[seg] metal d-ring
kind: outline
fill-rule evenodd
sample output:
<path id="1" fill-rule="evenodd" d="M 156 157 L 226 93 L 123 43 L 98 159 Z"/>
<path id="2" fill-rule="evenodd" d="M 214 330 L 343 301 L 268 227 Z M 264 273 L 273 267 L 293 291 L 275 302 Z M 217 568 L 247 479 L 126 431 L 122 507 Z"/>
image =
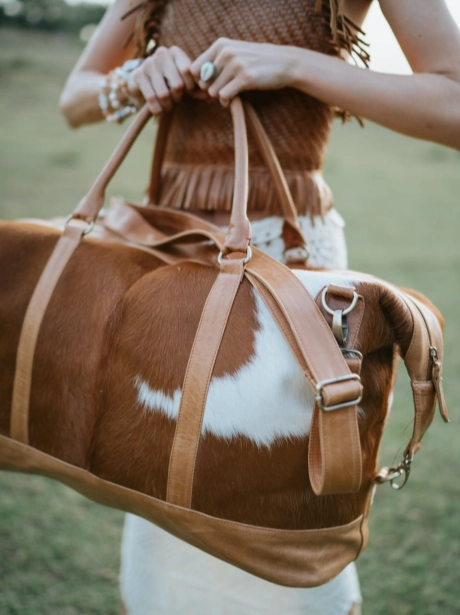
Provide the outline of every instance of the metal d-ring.
<path id="1" fill-rule="evenodd" d="M 87 222 L 87 226 L 85 230 L 82 232 L 83 236 L 88 235 L 93 229 L 95 225 L 95 220 L 91 220 L 93 221 Z M 65 228 L 73 218 L 73 214 L 70 214 L 65 221 L 65 226 L 64 224 Z"/>
<path id="2" fill-rule="evenodd" d="M 339 310 L 342 312 L 342 316 L 348 315 L 355 307 L 357 303 L 359 297 L 357 292 L 353 289 L 353 298 L 351 303 L 349 307 L 344 310 Z M 335 312 L 327 305 L 326 300 L 327 292 L 329 287 L 328 286 L 323 289 L 322 296 L 322 303 L 324 308 L 329 314 L 333 316 Z"/>
<path id="3" fill-rule="evenodd" d="M 337 310 L 332 310 L 327 304 L 326 300 L 327 292 L 329 287 L 325 287 L 322 293 L 322 304 L 327 313 L 333 316 L 332 325 L 332 331 L 337 341 L 341 346 L 345 345 L 347 341 L 348 329 L 346 318 L 343 318 L 352 311 L 356 305 L 358 300 L 358 293 L 353 289 L 353 298 L 350 305 L 344 310 L 339 309 Z"/>
<path id="4" fill-rule="evenodd" d="M 342 348 L 340 349 L 344 357 L 345 358 L 349 358 L 353 357 L 359 360 L 362 364 L 363 360 L 363 354 L 359 351 L 355 349 L 349 348 Z"/>
<path id="5" fill-rule="evenodd" d="M 248 245 L 246 251 L 246 256 L 243 261 L 243 264 L 246 264 L 251 260 L 252 256 L 252 251 L 250 245 Z M 217 258 L 217 261 L 219 265 L 221 264 L 224 257 L 224 255 L 222 251 L 220 251 Z"/>

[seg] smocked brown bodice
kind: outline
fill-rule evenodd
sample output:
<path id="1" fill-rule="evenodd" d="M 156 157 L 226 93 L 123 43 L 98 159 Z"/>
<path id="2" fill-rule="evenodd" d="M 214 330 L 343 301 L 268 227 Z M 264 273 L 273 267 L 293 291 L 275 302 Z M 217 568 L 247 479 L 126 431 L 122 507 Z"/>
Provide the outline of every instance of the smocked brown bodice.
<path id="1" fill-rule="evenodd" d="M 325 14 L 315 10 L 315 0 L 168 0 L 161 19 L 158 44 L 168 47 L 175 45 L 182 47 L 193 60 L 220 37 L 297 46 L 335 55 L 338 51 L 331 42 L 331 28 Z M 233 137 L 230 113 L 217 103 L 213 105 L 187 97 L 176 108 L 166 154 L 163 178 L 162 202 L 170 206 L 188 209 L 229 210 L 231 202 L 233 175 Z M 252 102 L 269 135 L 287 176 L 299 213 L 320 213 L 330 205 L 330 193 L 322 179 L 321 170 L 334 112 L 329 106 L 297 90 L 288 88 L 276 91 L 259 91 L 246 94 Z M 260 156 L 250 137 L 249 142 L 251 178 L 249 210 L 265 210 L 269 214 L 281 213 L 270 181 Z"/>

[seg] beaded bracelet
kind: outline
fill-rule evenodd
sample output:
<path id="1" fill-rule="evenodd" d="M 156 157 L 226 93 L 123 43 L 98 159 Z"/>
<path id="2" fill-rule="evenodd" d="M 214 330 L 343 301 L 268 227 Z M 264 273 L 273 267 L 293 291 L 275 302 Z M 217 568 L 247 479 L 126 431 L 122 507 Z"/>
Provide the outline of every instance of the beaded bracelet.
<path id="1" fill-rule="evenodd" d="M 143 60 L 140 58 L 126 61 L 122 67 L 117 67 L 101 80 L 100 85 L 99 106 L 107 122 L 121 123 L 126 118 L 136 113 L 142 106 L 144 102 L 142 98 L 133 96 L 128 91 L 127 81 L 130 73 L 134 71 L 141 64 Z"/>

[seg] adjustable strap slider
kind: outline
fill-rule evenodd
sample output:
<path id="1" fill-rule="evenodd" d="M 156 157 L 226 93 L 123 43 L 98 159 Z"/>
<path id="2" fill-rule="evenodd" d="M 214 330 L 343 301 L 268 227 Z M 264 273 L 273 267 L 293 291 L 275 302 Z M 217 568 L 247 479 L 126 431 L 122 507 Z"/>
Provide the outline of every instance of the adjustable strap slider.
<path id="1" fill-rule="evenodd" d="M 358 374 L 350 374 L 340 377 L 323 380 L 317 383 L 316 390 L 315 400 L 320 409 L 328 412 L 356 405 L 362 400 L 362 392 L 361 379 Z M 348 381 L 357 381 L 359 384 L 359 392 L 355 397 L 350 400 L 346 400 L 335 404 L 326 404 L 323 398 L 323 388 L 330 386 L 346 382 Z"/>

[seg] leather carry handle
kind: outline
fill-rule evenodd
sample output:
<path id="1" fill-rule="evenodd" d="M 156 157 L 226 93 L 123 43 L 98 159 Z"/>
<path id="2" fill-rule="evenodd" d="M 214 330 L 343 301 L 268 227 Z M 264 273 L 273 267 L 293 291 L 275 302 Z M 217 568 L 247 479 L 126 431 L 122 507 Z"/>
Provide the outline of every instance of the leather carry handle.
<path id="1" fill-rule="evenodd" d="M 285 176 L 277 156 L 264 127 L 253 107 L 249 102 L 243 101 L 246 119 L 250 130 L 256 142 L 259 151 L 269 172 L 282 209 L 284 221 L 283 235 L 286 251 L 303 249 L 304 253 L 292 254 L 291 262 L 305 262 L 308 257 L 307 243 L 300 226 L 296 207 Z M 161 171 L 163 166 L 170 128 L 174 112 L 169 112 L 160 118 L 152 164 L 150 185 L 148 191 L 148 204 L 159 204 L 161 200 Z"/>
<path id="2" fill-rule="evenodd" d="M 222 250 L 224 255 L 234 252 L 246 252 L 251 238 L 251 229 L 247 214 L 248 184 L 248 150 L 244 110 L 241 101 L 238 97 L 231 102 L 230 107 L 234 127 L 235 143 L 235 184 L 230 222 Z M 83 219 L 90 223 L 94 222 L 105 201 L 105 194 L 107 186 L 125 158 L 143 128 L 151 116 L 149 109 L 145 104 L 97 178 L 87 194 L 80 202 L 71 217 L 75 219 Z"/>
<path id="3" fill-rule="evenodd" d="M 241 98 L 237 97 L 230 104 L 234 131 L 235 153 L 235 184 L 230 222 L 223 248 L 224 255 L 237 251 L 246 251 L 251 237 L 250 224 L 247 215 L 248 185 L 248 149 L 245 119 L 245 112 L 261 153 L 266 163 L 282 205 L 284 217 L 283 237 L 286 249 L 288 261 L 305 263 L 308 257 L 308 252 L 305 239 L 301 230 L 295 206 L 282 169 L 266 133 L 257 115 L 249 103 L 242 104 Z M 146 104 L 128 130 L 90 189 L 74 211 L 72 217 L 93 223 L 104 203 L 106 188 L 149 119 L 151 114 Z M 148 196 L 157 195 L 161 170 L 172 114 L 168 113 L 160 124 L 152 167 L 152 179 Z"/>
<path id="4" fill-rule="evenodd" d="M 296 207 L 285 176 L 278 158 L 275 152 L 272 144 L 257 114 L 252 106 L 248 102 L 244 101 L 244 105 L 247 121 L 252 134 L 256 141 L 260 152 L 270 174 L 282 208 L 284 220 L 283 231 L 283 239 L 285 246 L 285 257 L 287 262 L 300 262 L 306 263 L 309 253 L 306 240 L 300 226 Z M 298 252 L 299 248 L 304 250 L 303 254 Z"/>
<path id="5" fill-rule="evenodd" d="M 309 256 L 309 252 L 306 240 L 301 229 L 296 208 L 283 171 L 266 131 L 251 104 L 247 101 L 243 101 L 247 122 L 271 177 L 282 209 L 284 221 L 282 236 L 285 246 L 285 256 L 287 262 L 305 264 Z M 152 164 L 151 180 L 148 192 L 149 203 L 156 204 L 160 202 L 161 182 L 161 172 L 164 160 L 166 147 L 173 114 L 171 112 L 162 116 L 160 120 Z"/>
<path id="6" fill-rule="evenodd" d="M 140 133 L 150 118 L 151 114 L 147 106 L 144 106 L 122 138 L 122 139 L 94 182 L 90 189 L 77 206 L 73 212 L 71 217 L 75 219 L 81 219 L 91 223 L 95 221 L 105 201 L 105 194 L 107 186 L 119 168 Z"/>

